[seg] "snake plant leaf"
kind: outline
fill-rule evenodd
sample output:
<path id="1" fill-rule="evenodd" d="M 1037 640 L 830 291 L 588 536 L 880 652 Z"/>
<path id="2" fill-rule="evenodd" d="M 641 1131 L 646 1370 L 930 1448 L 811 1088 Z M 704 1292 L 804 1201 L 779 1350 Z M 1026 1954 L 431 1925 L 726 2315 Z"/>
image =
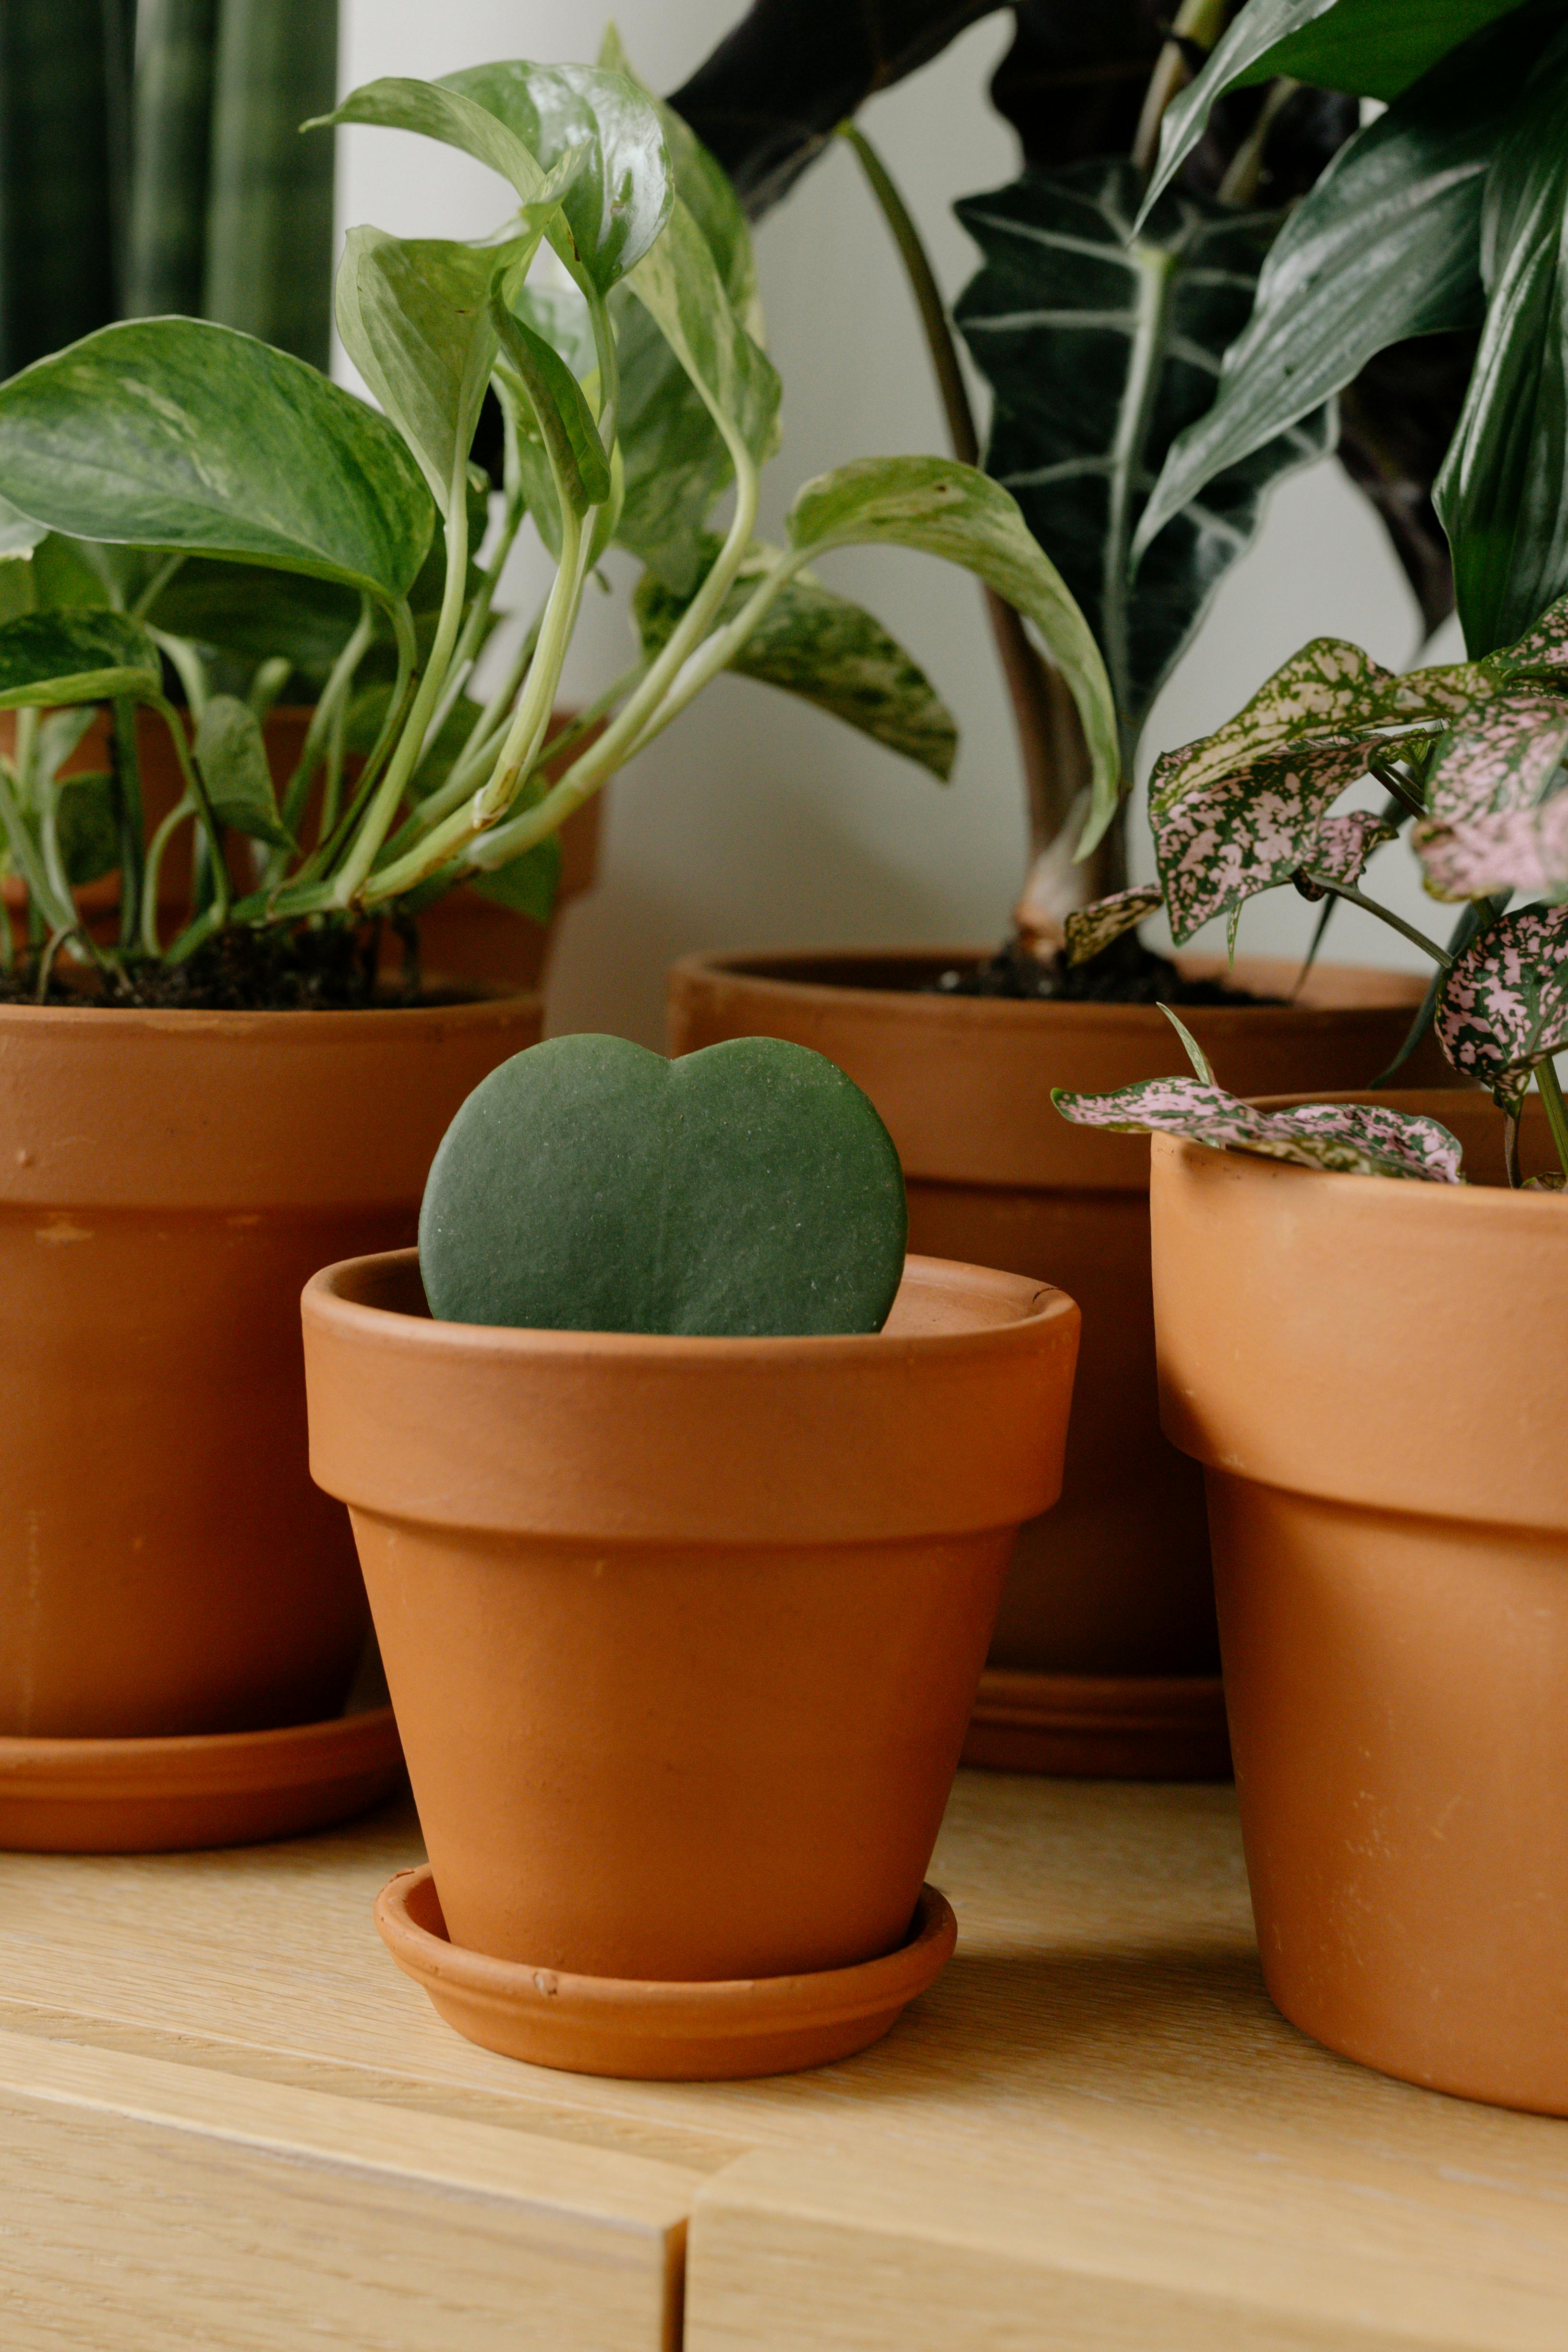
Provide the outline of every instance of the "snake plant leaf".
<path id="1" fill-rule="evenodd" d="M 1426 891 L 1442 901 L 1478 900 L 1508 892 L 1557 901 L 1568 898 L 1568 797 L 1560 792 L 1545 803 L 1452 822 L 1425 821 L 1413 831 L 1413 844 L 1421 857 Z"/>
<path id="2" fill-rule="evenodd" d="M 1367 98 L 1391 101 L 1455 47 L 1521 5 L 1521 0 L 1248 0 L 1216 45 L 1200 74 L 1172 103 L 1163 119 L 1159 153 L 1142 210 L 1147 214 L 1203 136 L 1213 103 L 1228 90 L 1281 77 Z"/>
<path id="3" fill-rule="evenodd" d="M 71 704 L 160 692 L 162 684 L 161 658 L 145 627 L 111 609 L 81 609 L 24 614 L 0 628 L 0 709 Z"/>
<path id="4" fill-rule="evenodd" d="M 891 544 L 920 550 L 969 569 L 1036 626 L 1074 697 L 1090 755 L 1092 800 L 1083 846 L 1089 846 L 1114 814 L 1122 783 L 1115 708 L 1104 662 L 1082 612 L 1007 492 L 978 469 L 940 457 L 917 456 L 858 460 L 807 483 L 797 494 L 787 522 L 792 544 L 799 551 L 821 551 L 851 544 Z"/>
<path id="5" fill-rule="evenodd" d="M 524 403 L 550 459 L 551 480 L 558 498 L 563 494 L 578 518 L 610 498 L 612 476 L 595 420 L 576 377 L 552 346 L 508 309 L 498 289 L 492 289 L 489 308 L 495 347 L 505 352 L 513 392 Z"/>
<path id="6" fill-rule="evenodd" d="M 673 191 L 669 157 L 657 110 L 636 84 L 618 73 L 584 65 L 545 65 L 517 60 L 474 67 L 443 78 L 439 87 L 483 109 L 502 123 L 547 172 L 580 145 L 586 157 L 561 204 L 581 263 L 599 294 L 604 295 L 656 245 L 668 215 Z"/>
<path id="7" fill-rule="evenodd" d="M 1344 146 L 1289 218 L 1263 264 L 1252 320 L 1225 356 L 1217 397 L 1172 446 L 1137 529 L 1135 556 L 1226 467 L 1243 461 L 1351 384 L 1374 355 L 1404 339 L 1479 325 L 1484 309 L 1479 264 L 1479 231 L 1485 171 L 1519 93 L 1519 43 L 1493 39 L 1485 61 L 1446 62 Z"/>
<path id="8" fill-rule="evenodd" d="M 1310 847 L 1309 863 L 1290 877 L 1299 894 L 1310 902 L 1320 902 L 1330 894 L 1324 885 L 1309 877 L 1315 873 L 1345 886 L 1357 884 L 1372 854 L 1398 838 L 1398 826 L 1375 812 L 1355 811 L 1321 819 Z"/>
<path id="9" fill-rule="evenodd" d="M 788 581 L 729 667 L 739 673 L 795 694 L 945 780 L 951 776 L 958 741 L 955 721 L 918 665 L 868 611 L 837 595 L 805 570 Z M 646 656 L 651 659 L 668 640 L 691 599 L 673 593 L 649 571 L 634 593 L 634 614 Z M 713 625 L 721 628 L 735 618 L 762 579 L 780 560 L 778 551 L 759 544 L 746 557 Z M 703 576 L 721 543 L 710 534 L 703 541 Z"/>
<path id="10" fill-rule="evenodd" d="M 1172 1134 L 1218 1150 L 1233 1150 L 1310 1169 L 1448 1183 L 1461 1182 L 1462 1146 L 1437 1120 L 1380 1105 L 1320 1104 L 1271 1111 L 1258 1108 L 1203 1080 L 1180 1076 L 1139 1082 L 1100 1096 L 1052 1090 L 1056 1108 L 1072 1123 L 1115 1132 Z"/>
<path id="11" fill-rule="evenodd" d="M 125 315 L 202 314 L 218 0 L 138 0 L 139 56 L 133 80 L 132 172 L 125 245 Z"/>
<path id="12" fill-rule="evenodd" d="M 1086 907 L 1068 912 L 1063 922 L 1068 964 L 1078 965 L 1089 960 L 1163 907 L 1164 893 L 1158 884 L 1134 886 L 1108 896 Z"/>
<path id="13" fill-rule="evenodd" d="M 1224 573 L 1250 541 L 1268 485 L 1331 446 L 1330 417 L 1320 410 L 1225 471 L 1164 530 L 1131 578 L 1132 542 L 1150 488 L 1176 436 L 1210 408 L 1225 350 L 1244 329 L 1278 218 L 1182 194 L 1169 196 L 1144 233 L 1132 236 L 1142 176 L 1129 161 L 1112 158 L 1053 173 L 1032 172 L 1008 188 L 960 203 L 957 212 L 985 259 L 956 306 L 955 318 L 995 397 L 985 468 L 1014 494 L 1035 537 L 1053 558 L 1096 634 L 1112 684 L 1125 741 L 1134 738 Z"/>
<path id="14" fill-rule="evenodd" d="M 907 1223 L 903 1178 L 892 1142 L 868 1097 L 827 1059 L 771 1037 L 734 1039 L 669 1062 L 621 1038 L 579 1034 L 552 1039 L 514 1056 L 481 1082 L 459 1110 L 436 1154 L 419 1216 L 420 1270 L 433 1316 L 468 1323 L 533 1328 L 745 1337 L 877 1331 L 886 1320 L 902 1274 Z"/>
<path id="15" fill-rule="evenodd" d="M 194 746 L 195 759 L 219 823 L 270 845 L 287 849 L 295 846 L 280 819 L 260 723 L 247 704 L 225 694 L 211 697 L 196 726 Z"/>
<path id="16" fill-rule="evenodd" d="M 300 123 L 331 104 L 337 85 L 338 12 L 320 0 L 221 0 L 216 21 L 201 312 L 209 319 L 242 330 L 325 371 L 330 360 L 334 156 L 331 142 L 300 137 Z"/>
<path id="17" fill-rule="evenodd" d="M 426 486 L 396 432 L 386 421 L 305 363 L 235 331 L 205 321 L 166 319 L 113 324 L 0 385 L 0 490 L 36 519 L 71 537 L 226 557 L 341 581 L 384 602 L 400 599 L 416 576 L 429 541 L 434 513 Z"/>
<path id="18" fill-rule="evenodd" d="M 121 17 L 104 0 L 8 0 L 0 16 L 0 378 L 115 316 L 114 225 L 117 212 L 116 125 L 124 78 L 116 68 Z"/>
<path id="19" fill-rule="evenodd" d="M 1458 956 L 1444 976 L 1438 992 L 1436 1028 L 1446 1056 L 1461 1076 L 1486 1087 L 1504 1109 L 1518 1108 L 1536 1065 L 1568 1045 L 1568 906 L 1537 906 L 1503 914 Z"/>
<path id="20" fill-rule="evenodd" d="M 626 288 L 645 310 L 716 425 L 735 434 L 755 467 L 760 467 L 777 446 L 780 385 L 775 371 L 731 308 L 713 253 L 691 213 L 679 197 L 673 197 L 664 235 L 626 276 Z"/>
<path id="21" fill-rule="evenodd" d="M 73 888 L 85 887 L 119 867 L 121 848 L 116 779 L 107 772 L 90 771 L 59 780 L 57 789 L 56 823 L 57 838 L 67 879 Z"/>
<path id="22" fill-rule="evenodd" d="M 1436 492 L 1436 505 L 1454 550 L 1457 603 L 1469 652 L 1481 656 L 1509 643 L 1568 587 L 1568 38 L 1564 31 L 1539 64 L 1488 175 L 1481 247 L 1489 292 L 1487 318 L 1467 400 Z"/>

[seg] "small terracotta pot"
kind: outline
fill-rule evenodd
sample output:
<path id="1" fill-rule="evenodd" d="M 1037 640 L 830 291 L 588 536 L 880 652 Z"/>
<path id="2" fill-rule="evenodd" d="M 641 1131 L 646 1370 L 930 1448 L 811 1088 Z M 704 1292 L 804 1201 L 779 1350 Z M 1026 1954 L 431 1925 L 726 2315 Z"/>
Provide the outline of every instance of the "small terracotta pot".
<path id="1" fill-rule="evenodd" d="M 1153 1264 L 1163 1417 L 1168 1435 L 1205 1467 L 1226 1684 L 1247 1860 L 1266 1982 L 1284 2015 L 1331 2048 L 1406 2080 L 1504 2105 L 1568 2114 L 1568 1841 L 1563 1831 L 1568 1773 L 1568 1201 L 1548 1195 L 1319 1173 L 1161 1139 L 1154 1144 Z M 1376 1098 L 1432 1112 L 1461 1136 L 1471 1176 L 1500 1176 L 1500 1118 L 1482 1095 L 1388 1095 Z"/>
<path id="2" fill-rule="evenodd" d="M 1181 1778 L 1225 1771 L 1226 1748 L 1203 1494 L 1197 1472 L 1159 1435 L 1149 1269 L 1146 1141 L 1069 1125 L 1053 1108 L 1051 1088 L 1107 1089 L 1175 1070 L 1181 1048 L 1158 1007 L 1013 1002 L 921 992 L 942 969 L 980 960 L 973 950 L 687 957 L 669 976 L 669 1051 L 679 1055 L 738 1034 L 773 1034 L 813 1047 L 840 1065 L 872 1097 L 897 1142 L 908 1180 L 911 1247 L 1059 1283 L 1083 1305 L 1085 1321 L 1062 1500 L 1049 1518 L 1024 1528 L 1009 1576 L 966 1760 L 1016 1769 Z M 1293 1004 L 1184 1009 L 1226 1086 L 1242 1094 L 1366 1084 L 1396 1053 L 1424 984 L 1418 975 L 1319 964 Z M 1257 993 L 1289 995 L 1297 964 L 1240 958 L 1235 982 Z M 1208 976 L 1225 969 L 1215 960 L 1182 959 L 1184 970 Z"/>
<path id="3" fill-rule="evenodd" d="M 1013 1276 L 912 1258 L 888 1327 L 877 1336 L 741 1340 L 472 1328 L 427 1318 L 413 1252 L 331 1267 L 307 1287 L 304 1318 L 313 1475 L 349 1506 L 447 1932 L 466 1950 L 577 1975 L 667 1983 L 768 1977 L 854 1966 L 891 1952 L 906 1938 L 958 1757 L 1015 1528 L 1057 1495 L 1079 1317 L 1070 1299 Z"/>
<path id="4" fill-rule="evenodd" d="M 425 1176 L 447 1123 L 480 1077 L 540 1034 L 538 1000 L 517 998 L 425 1008 L 256 1013 L 0 1006 L 0 1734 L 33 1737 L 139 1738 L 247 1730 L 324 1718 L 340 1709 L 366 1632 L 365 1604 L 347 1527 L 310 1480 L 296 1300 L 309 1273 L 345 1249 L 405 1243 L 414 1234 Z"/>

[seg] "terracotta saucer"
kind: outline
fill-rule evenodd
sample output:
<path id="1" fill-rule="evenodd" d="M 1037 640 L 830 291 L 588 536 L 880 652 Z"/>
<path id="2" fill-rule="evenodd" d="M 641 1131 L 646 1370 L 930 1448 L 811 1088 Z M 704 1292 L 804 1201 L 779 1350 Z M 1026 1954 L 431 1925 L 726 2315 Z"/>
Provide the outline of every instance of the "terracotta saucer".
<path id="1" fill-rule="evenodd" d="M 983 1674 L 961 1760 L 969 1765 L 1051 1776 L 1153 1780 L 1214 1780 L 1229 1779 L 1232 1771 L 1222 1680 L 1218 1676 L 1105 1677 L 989 1669 Z"/>
<path id="2" fill-rule="evenodd" d="M 310 1725 L 234 1734 L 116 1739 L 0 1738 L 0 1850 L 63 1853 L 147 1853 L 268 1842 L 333 1824 L 367 1809 L 393 1792 L 402 1771 L 402 1751 L 391 1708 L 382 1707 Z"/>
<path id="3" fill-rule="evenodd" d="M 468 2038 L 502 2054 L 563 2071 L 643 2080 L 712 2080 L 753 2077 L 797 2071 L 854 2054 L 887 2033 L 909 2001 L 931 1983 L 955 1948 L 957 1921 L 944 1895 L 928 1885 L 921 1889 L 908 1940 L 892 1954 L 858 1966 L 805 1975 L 737 1980 L 666 1983 L 565 1974 L 470 1952 L 448 1942 L 430 1867 L 397 1873 L 376 1899 L 376 1927 L 399 1967 L 422 1986 L 443 2020 Z"/>

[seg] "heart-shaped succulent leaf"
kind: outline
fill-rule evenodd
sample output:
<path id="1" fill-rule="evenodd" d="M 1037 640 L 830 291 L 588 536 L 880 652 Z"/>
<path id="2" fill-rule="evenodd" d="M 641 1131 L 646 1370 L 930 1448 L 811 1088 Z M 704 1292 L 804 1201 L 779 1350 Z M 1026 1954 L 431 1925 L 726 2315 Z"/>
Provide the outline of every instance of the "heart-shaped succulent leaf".
<path id="1" fill-rule="evenodd" d="M 1488 1087 L 1503 1108 L 1513 1108 L 1523 1099 L 1534 1066 L 1568 1045 L 1568 907 L 1534 906 L 1504 915 L 1480 934 L 1448 968 L 1438 994 L 1436 1025 L 1444 1052 L 1457 1071 Z"/>
<path id="2" fill-rule="evenodd" d="M 887 1317 L 901 1277 L 907 1226 L 903 1178 L 893 1144 L 868 1097 L 833 1064 L 805 1048 L 767 1037 L 729 1041 L 671 1062 L 616 1037 L 573 1034 L 526 1050 L 492 1073 L 466 1101 L 438 1148 L 420 1217 L 420 1265 L 431 1313 L 444 1320 L 547 1328 L 747 1337 L 878 1331 Z"/>

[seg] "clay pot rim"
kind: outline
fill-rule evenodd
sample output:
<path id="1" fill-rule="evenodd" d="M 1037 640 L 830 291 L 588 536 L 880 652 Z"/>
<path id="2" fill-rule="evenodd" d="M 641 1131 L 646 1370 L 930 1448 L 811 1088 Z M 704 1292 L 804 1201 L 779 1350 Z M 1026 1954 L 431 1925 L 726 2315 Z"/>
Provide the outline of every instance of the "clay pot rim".
<path id="1" fill-rule="evenodd" d="M 213 1008 L 131 1006 L 97 1003 L 79 1005 L 0 1003 L 0 1024 L 22 1023 L 29 1031 L 101 1032 L 106 1021 L 151 1034 L 173 1032 L 198 1034 L 206 1030 L 221 1036 L 265 1044 L 269 1038 L 298 1037 L 301 1020 L 310 1023 L 309 1034 L 324 1044 L 337 1043 L 369 1022 L 414 1028 L 436 1023 L 483 1025 L 499 1016 L 511 1020 L 520 1009 L 542 1005 L 539 991 L 503 989 L 475 982 L 463 997 L 447 1003 L 371 1005 L 350 1008 Z"/>
<path id="2" fill-rule="evenodd" d="M 962 1021 L 973 1026 L 1055 1024 L 1163 1032 L 1169 1026 L 1158 1005 L 973 997 L 896 990 L 810 976 L 810 965 L 881 965 L 904 961 L 941 966 L 985 961 L 994 950 L 970 944 L 702 951 L 681 957 L 670 967 L 670 977 L 763 991 L 784 989 L 803 999 L 814 997 L 891 1019 Z M 1239 1029 L 1268 1016 L 1327 1026 L 1367 1012 L 1417 1005 L 1425 984 L 1423 974 L 1398 967 L 1324 963 L 1313 965 L 1314 972 L 1334 972 L 1367 985 L 1367 997 L 1330 1003 L 1309 1002 L 1201 1007 L 1206 1034 L 1211 1023 Z M 1300 959 L 1238 955 L 1233 967 L 1224 955 L 1194 955 L 1180 950 L 1171 959 L 1188 976 L 1208 979 L 1234 972 L 1239 982 L 1288 988 L 1300 971 Z M 780 968 L 800 966 L 799 977 Z"/>
<path id="3" fill-rule="evenodd" d="M 1302 1180 L 1312 1191 L 1300 1197 L 1322 1202 L 1361 1203 L 1362 1213 L 1437 1217 L 1536 1218 L 1544 1226 L 1554 1218 L 1568 1243 L 1568 1196 L 1509 1189 L 1503 1185 L 1408 1181 L 1336 1171 L 1310 1169 L 1239 1150 L 1221 1150 L 1177 1136 L 1152 1135 L 1152 1167 L 1177 1160 L 1196 1170 L 1205 1164 L 1195 1155 L 1215 1156 L 1238 1171 L 1235 1181 L 1256 1181 L 1260 1174 Z M 1266 1096 L 1250 1098 L 1263 1108 L 1282 1109 L 1312 1103 L 1366 1102 L 1400 1108 L 1446 1093 L 1473 1102 L 1479 1090 L 1456 1087 L 1448 1089 L 1366 1090 Z"/>
<path id="4" fill-rule="evenodd" d="M 978 1284 L 1022 1310 L 960 1331 L 928 1333 L 857 1333 L 752 1338 L 587 1331 L 458 1323 L 364 1303 L 345 1294 L 350 1285 L 371 1270 L 417 1268 L 418 1251 L 413 1247 L 342 1260 L 313 1275 L 301 1296 L 303 1316 L 365 1343 L 424 1350 L 433 1357 L 464 1356 L 527 1364 L 543 1360 L 568 1366 L 642 1360 L 663 1370 L 760 1371 L 774 1366 L 870 1364 L 880 1353 L 890 1365 L 914 1355 L 926 1364 L 994 1352 L 1013 1341 L 1028 1350 L 1042 1324 L 1077 1317 L 1079 1309 L 1064 1291 L 1032 1278 L 910 1253 L 904 1271 L 939 1269 L 965 1279 L 943 1286 L 972 1292 Z"/>

